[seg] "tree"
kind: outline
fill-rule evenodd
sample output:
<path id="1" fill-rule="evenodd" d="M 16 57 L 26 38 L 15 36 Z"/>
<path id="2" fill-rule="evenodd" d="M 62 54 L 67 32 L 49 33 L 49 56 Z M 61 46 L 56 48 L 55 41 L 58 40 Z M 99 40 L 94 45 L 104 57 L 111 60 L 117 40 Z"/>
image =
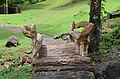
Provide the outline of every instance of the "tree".
<path id="1" fill-rule="evenodd" d="M 91 41 L 89 49 L 90 52 L 94 52 L 98 51 L 98 47 L 100 39 L 100 30 L 99 30 L 101 26 L 101 0 L 90 0 L 90 17 L 89 21 L 93 23 L 94 23 L 94 27 L 95 27 L 93 32 L 92 33 L 91 37 Z"/>

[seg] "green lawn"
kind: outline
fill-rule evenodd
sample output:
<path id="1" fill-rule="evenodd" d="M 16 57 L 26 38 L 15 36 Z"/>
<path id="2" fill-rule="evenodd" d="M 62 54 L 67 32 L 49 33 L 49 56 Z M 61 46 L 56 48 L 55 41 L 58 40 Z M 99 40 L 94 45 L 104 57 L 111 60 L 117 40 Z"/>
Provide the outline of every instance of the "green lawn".
<path id="1" fill-rule="evenodd" d="M 73 6 L 74 5 L 65 7 L 57 8 L 55 8 L 61 5 L 64 5 L 67 1 L 71 1 L 69 0 L 48 0 L 46 1 L 41 3 L 30 5 L 26 4 L 24 5 L 20 5 L 21 9 L 22 9 L 22 13 L 20 14 L 3 15 L 0 15 L 0 24 L 6 24 L 10 26 L 20 27 L 24 25 L 29 25 L 33 24 L 33 23 L 37 25 L 37 30 L 42 33 L 47 33 L 45 34 L 53 35 L 63 32 L 67 31 L 69 28 L 70 23 L 71 21 L 75 21 L 79 22 L 78 21 L 87 20 L 90 18 L 88 17 L 89 11 L 89 5 L 87 5 L 87 2 L 89 1 L 85 1 L 77 3 Z M 78 15 L 74 17 L 74 15 L 77 15 L 75 14 L 80 14 Z"/>
<path id="2" fill-rule="evenodd" d="M 23 52 L 23 50 L 30 50 L 31 48 L 30 43 L 31 45 L 30 41 L 31 43 L 30 39 L 29 39 L 25 37 L 23 36 L 25 35 L 13 33 L 12 32 L 1 29 L 0 30 L 0 44 L 1 42 L 0 47 L 0 64 L 5 62 L 6 61 L 10 59 L 11 60 L 13 60 L 14 64 L 12 68 L 6 69 L 5 69 L 0 66 L 0 79 L 30 79 L 32 75 L 30 75 L 32 74 L 28 71 L 32 69 L 31 66 L 27 65 L 23 66 L 17 66 L 18 63 L 19 65 L 19 57 L 23 55 L 24 55 Z M 6 48 L 5 45 L 9 36 L 10 36 L 13 35 L 19 38 L 20 42 L 20 45 L 16 47 Z"/>
<path id="3" fill-rule="evenodd" d="M 31 48 L 31 39 L 30 39 L 26 37 L 22 34 L 14 33 L 9 31 L 3 30 L 5 29 L 0 29 L 0 44 L 1 42 L 0 47 L 0 63 L 1 63 L 10 59 L 17 61 L 19 58 L 19 56 L 24 55 L 23 52 L 23 50 L 30 50 Z M 19 38 L 20 45 L 16 46 L 18 47 L 13 47 L 9 48 L 5 47 L 5 45 L 9 37 L 13 35 L 16 36 L 18 38 Z"/>
<path id="4" fill-rule="evenodd" d="M 82 21 L 88 21 L 89 19 L 89 6 L 88 4 L 89 0 L 81 1 L 80 1 L 77 3 L 62 7 L 59 7 L 66 4 L 70 2 L 72 0 L 49 0 L 35 4 L 29 5 L 31 4 L 18 5 L 21 7 L 22 11 L 22 13 L 18 14 L 2 15 L 0 15 L 0 24 L 7 24 L 9 26 L 22 27 L 20 26 L 27 25 L 35 24 L 37 25 L 37 29 L 39 32 L 51 35 L 54 35 L 59 34 L 59 33 L 68 31 L 69 27 L 71 21 L 77 21 L 75 22 Z M 106 6 L 106 10 L 110 12 L 114 11 L 118 9 L 120 9 L 120 4 L 119 6 L 120 0 L 107 0 Z M 74 16 L 75 15 L 77 16 Z"/>

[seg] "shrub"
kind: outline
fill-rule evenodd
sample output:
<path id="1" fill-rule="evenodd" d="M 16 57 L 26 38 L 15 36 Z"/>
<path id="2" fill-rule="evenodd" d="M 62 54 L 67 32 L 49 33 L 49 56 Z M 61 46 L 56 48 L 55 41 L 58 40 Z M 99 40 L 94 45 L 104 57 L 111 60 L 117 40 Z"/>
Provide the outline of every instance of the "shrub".
<path id="1" fill-rule="evenodd" d="M 9 0 L 8 5 L 11 6 L 17 6 L 17 4 L 22 4 L 26 1 L 24 0 Z"/>
<path id="2" fill-rule="evenodd" d="M 120 50 L 119 48 L 120 44 L 120 26 L 117 26 L 115 27 L 109 31 L 105 34 L 102 34 L 101 37 L 101 41 L 99 45 L 99 50 L 100 54 L 104 54 L 102 55 L 109 53 L 107 52 L 112 52 L 110 53 L 115 52 L 119 52 Z"/>
<path id="3" fill-rule="evenodd" d="M 103 59 L 107 54 L 112 53 L 116 53 L 120 52 L 120 26 L 117 26 L 112 29 L 108 31 L 106 32 L 108 33 L 101 34 L 99 46 L 99 51 L 97 52 L 93 52 L 89 53 L 89 55 L 96 64 L 102 62 Z"/>

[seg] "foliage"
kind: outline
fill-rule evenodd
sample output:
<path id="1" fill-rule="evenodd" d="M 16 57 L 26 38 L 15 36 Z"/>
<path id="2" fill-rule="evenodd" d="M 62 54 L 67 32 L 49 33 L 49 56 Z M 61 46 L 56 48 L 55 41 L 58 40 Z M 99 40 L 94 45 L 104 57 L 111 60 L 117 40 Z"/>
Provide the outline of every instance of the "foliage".
<path id="1" fill-rule="evenodd" d="M 104 22 L 107 20 L 104 18 L 104 14 L 105 15 L 108 13 L 105 8 L 105 3 L 107 3 L 107 1 L 106 0 L 102 0 L 101 9 L 101 19 L 102 17 L 101 21 Z"/>
<path id="2" fill-rule="evenodd" d="M 17 6 L 18 4 L 22 4 L 27 3 L 34 4 L 40 2 L 45 1 L 47 0 L 8 0 L 8 5 L 11 6 Z M 4 2 L 0 2 L 0 5 L 5 5 Z"/>
<path id="3" fill-rule="evenodd" d="M 17 6 L 18 4 L 22 4 L 26 1 L 22 0 L 9 0 L 8 3 L 9 6 Z"/>
<path id="4" fill-rule="evenodd" d="M 97 63 L 101 62 L 102 57 L 108 53 L 111 53 L 109 52 L 114 53 L 112 52 L 116 53 L 120 52 L 120 46 L 119 48 L 120 44 L 120 39 L 119 41 L 120 37 L 120 26 L 116 26 L 116 28 L 112 28 L 114 29 L 108 31 L 106 34 L 102 34 L 100 38 L 99 49 L 99 51 L 97 52 L 93 52 L 89 54 L 90 56 L 90 58 L 91 56 L 93 60 Z M 107 3 L 108 3 L 110 2 L 106 0 L 102 0 L 102 5 L 101 10 L 102 8 L 101 13 L 101 17 L 103 18 L 102 21 L 105 22 L 106 20 L 102 17 L 109 12 L 105 11 L 107 10 L 106 7 Z M 112 22 L 114 23 L 113 20 Z M 119 18 L 118 20 L 120 20 Z"/>
<path id="5" fill-rule="evenodd" d="M 101 61 L 102 63 L 102 61 L 104 57 L 105 56 L 110 53 L 120 53 L 120 39 L 119 41 L 120 37 L 120 26 L 115 26 L 117 27 L 112 28 L 114 29 L 108 30 L 108 32 L 104 34 L 101 34 L 99 46 L 99 50 L 100 51 L 96 52 L 89 53 L 89 55 L 96 64 L 99 64 Z"/>
<path id="6" fill-rule="evenodd" d="M 101 41 L 99 47 L 100 51 L 99 49 L 100 54 L 104 54 L 103 55 L 110 52 L 118 52 L 120 51 L 119 49 L 120 43 L 120 26 L 117 26 L 115 27 L 109 31 L 105 34 L 102 34 L 101 37 Z M 116 51 L 115 50 L 116 48 Z"/>

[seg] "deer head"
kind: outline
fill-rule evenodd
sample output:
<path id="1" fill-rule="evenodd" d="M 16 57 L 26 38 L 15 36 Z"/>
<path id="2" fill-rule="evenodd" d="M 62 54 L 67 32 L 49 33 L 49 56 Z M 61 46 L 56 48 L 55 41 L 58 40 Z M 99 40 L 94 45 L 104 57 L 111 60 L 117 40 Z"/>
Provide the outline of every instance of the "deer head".
<path id="1" fill-rule="evenodd" d="M 21 29 L 23 34 L 27 37 L 32 38 L 32 39 L 36 37 L 37 35 L 36 29 L 34 23 L 31 27 L 25 26 L 24 25 Z"/>

